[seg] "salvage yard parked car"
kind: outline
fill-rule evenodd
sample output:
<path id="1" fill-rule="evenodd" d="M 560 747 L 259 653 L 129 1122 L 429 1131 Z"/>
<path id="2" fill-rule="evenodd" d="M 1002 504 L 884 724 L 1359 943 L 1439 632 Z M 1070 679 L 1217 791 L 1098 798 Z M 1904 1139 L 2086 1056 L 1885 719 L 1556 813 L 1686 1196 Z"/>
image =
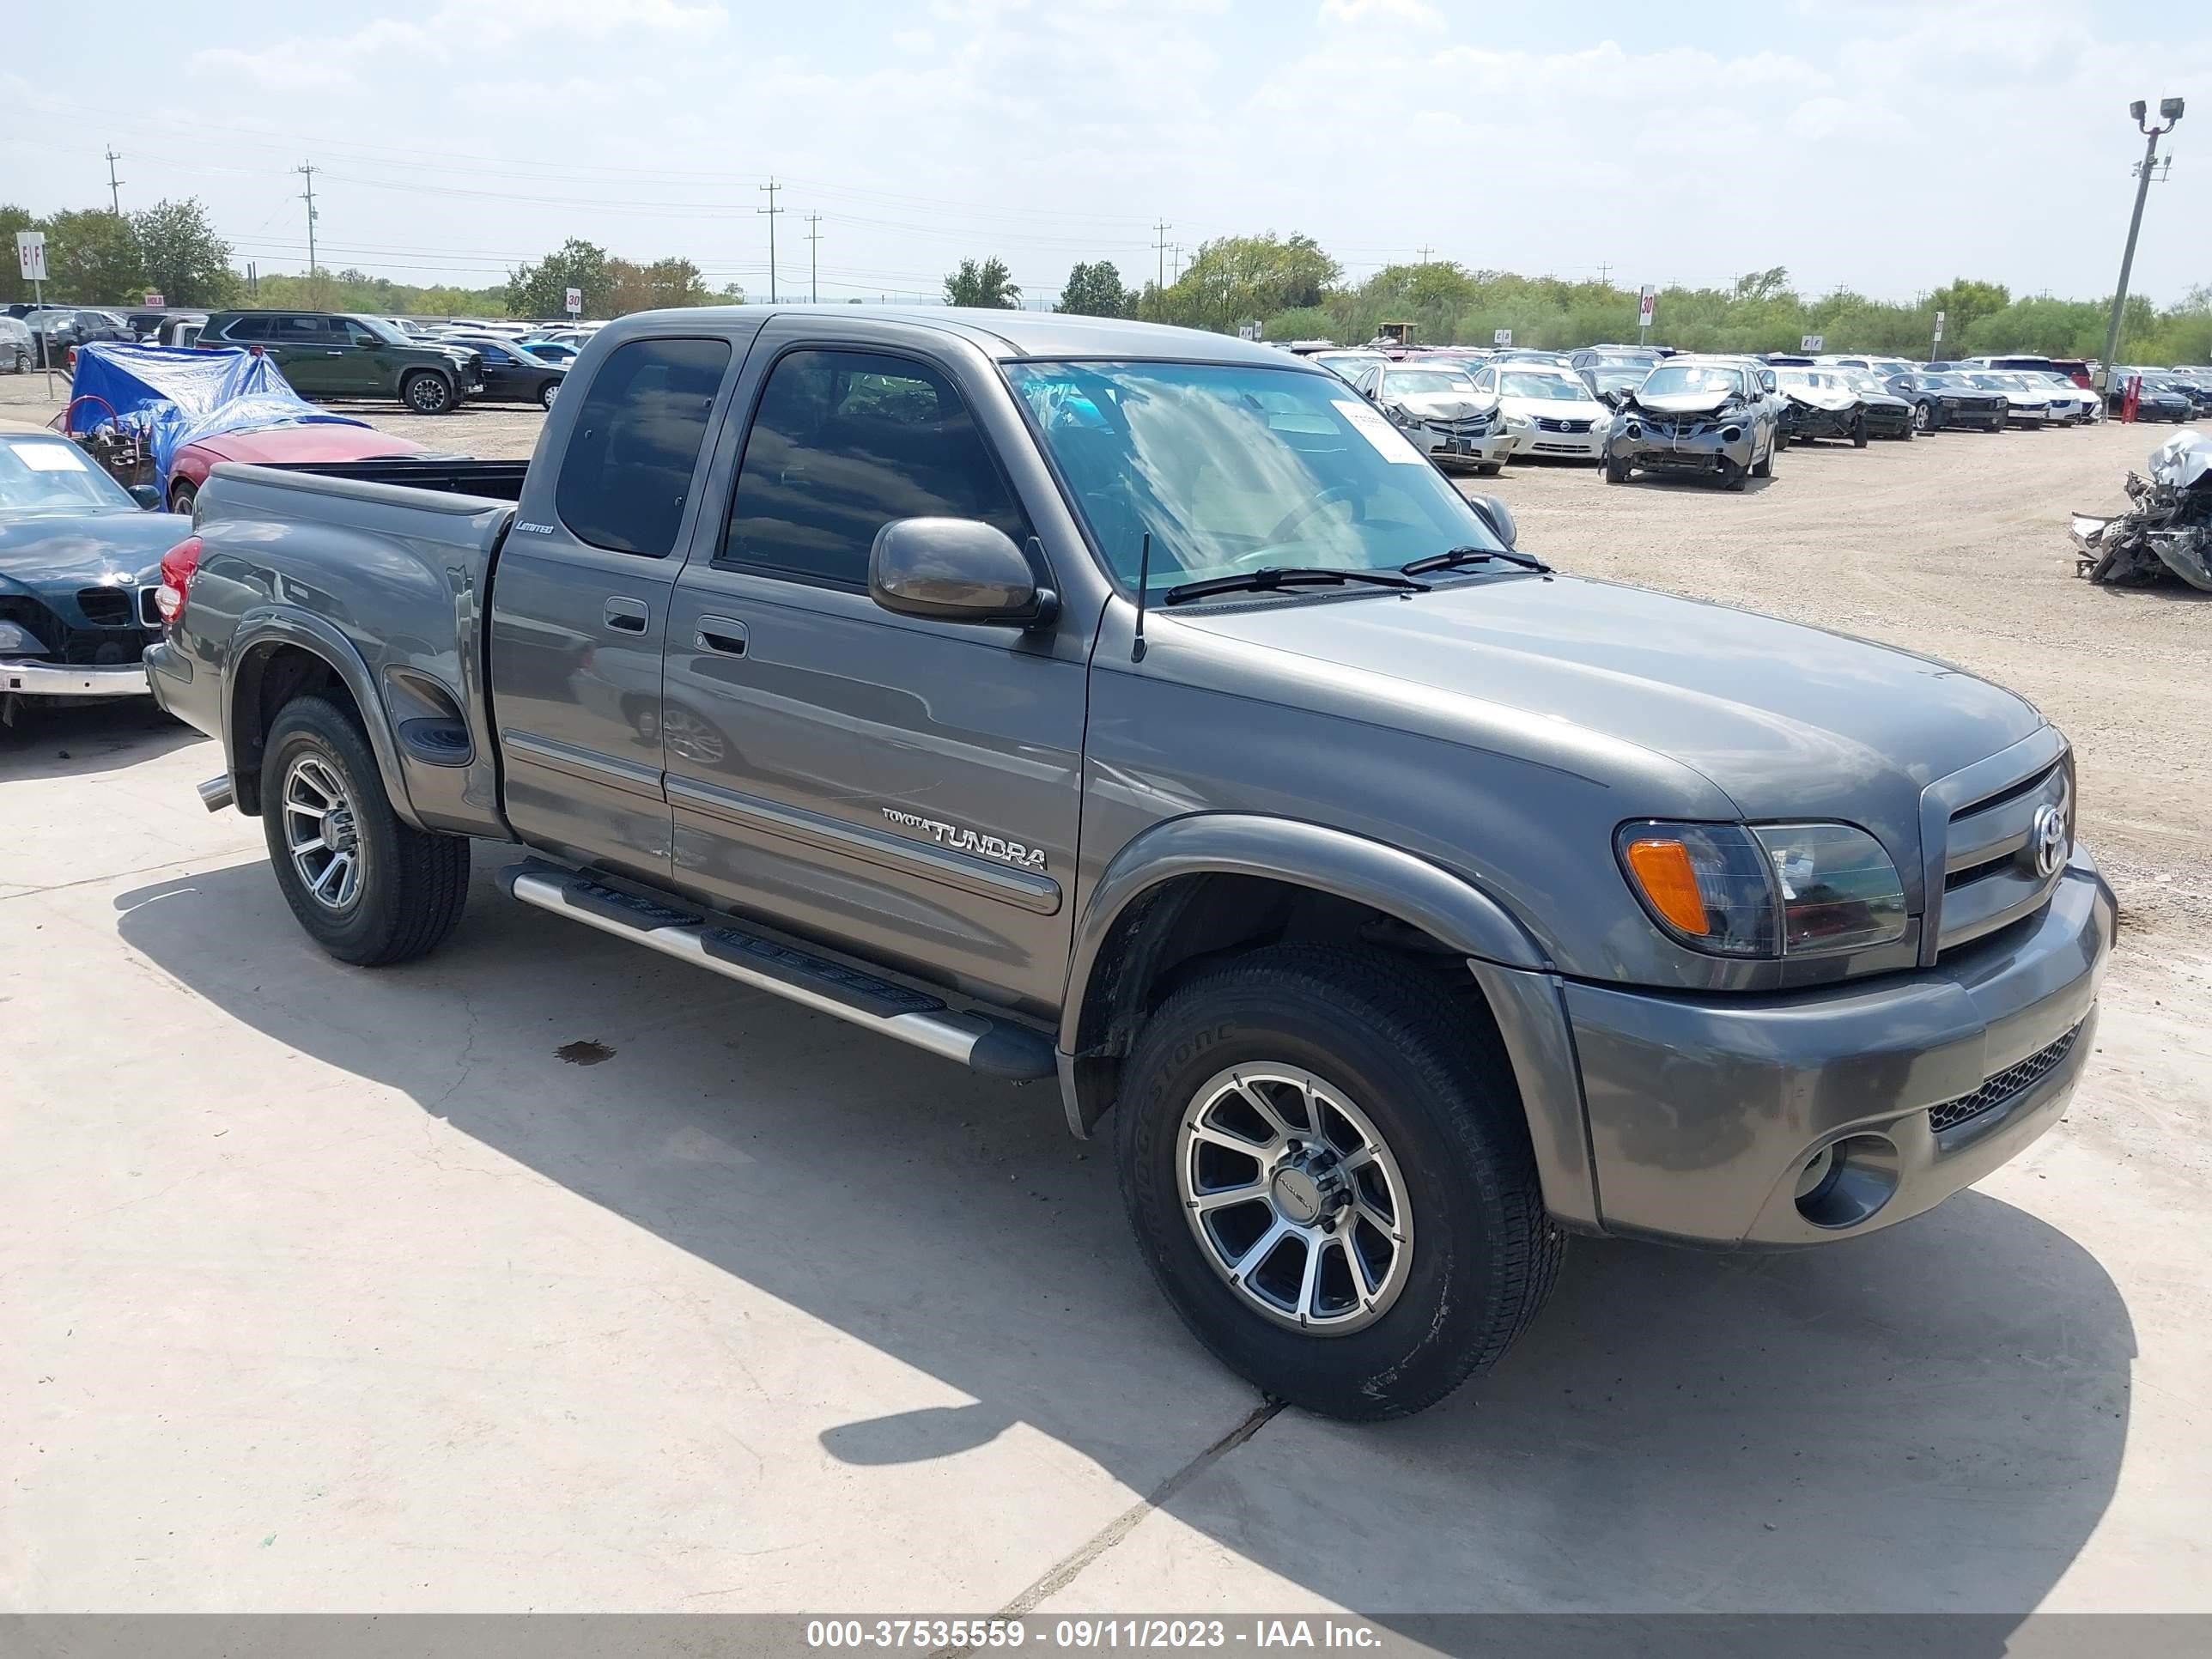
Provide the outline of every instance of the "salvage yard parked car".
<path id="1" fill-rule="evenodd" d="M 1614 394 L 1605 455 L 1605 477 L 1609 483 L 1626 483 L 1635 471 L 1704 476 L 1734 491 L 1744 489 L 1750 477 L 1771 477 L 1780 441 L 1778 414 L 1764 392 L 1758 366 L 1733 357 L 1678 356 L 1651 369 L 1636 391 Z"/>
<path id="2" fill-rule="evenodd" d="M 1562 362 L 1501 359 L 1479 369 L 1474 378 L 1478 388 L 1497 395 L 1519 454 L 1602 460 L 1611 413 L 1594 398 L 1588 385 Z"/>
<path id="3" fill-rule="evenodd" d="M 30 329 L 21 319 L 0 316 L 0 372 L 16 374 L 29 371 L 37 362 L 37 347 Z"/>
<path id="4" fill-rule="evenodd" d="M 1962 373 L 1924 370 L 1910 376 L 1910 389 L 1901 393 L 1911 400 L 1916 429 L 1923 433 L 1948 428 L 1968 428 L 1995 432 L 2004 429 L 2010 404 L 2002 393 L 1978 385 Z"/>
<path id="5" fill-rule="evenodd" d="M 273 357 L 293 388 L 308 399 L 397 399 L 417 415 L 446 414 L 484 389 L 479 355 L 458 346 L 416 343 L 380 318 L 310 312 L 226 311 L 210 315 L 197 342 L 203 347 L 236 346 L 258 349 Z"/>
<path id="6" fill-rule="evenodd" d="M 1352 386 L 1399 427 L 1415 447 L 1440 465 L 1465 465 L 1485 475 L 1497 475 L 1516 447 L 1495 394 L 1480 390 L 1471 373 L 1446 362 L 1420 360 L 1369 366 L 1352 380 Z"/>
<path id="7" fill-rule="evenodd" d="M 550 410 L 568 371 L 565 365 L 539 359 L 531 349 L 513 340 L 486 336 L 452 336 L 453 343 L 465 346 L 479 354 L 483 386 L 480 398 L 486 403 L 532 403 Z"/>
<path id="8" fill-rule="evenodd" d="M 1871 368 L 1838 368 L 1830 371 L 1859 398 L 1869 436 L 1908 441 L 1915 435 L 1913 402 L 1893 389 L 1890 381 Z"/>
<path id="9" fill-rule="evenodd" d="M 0 724 L 14 724 L 23 700 L 148 696 L 141 655 L 161 626 L 155 598 L 161 559 L 190 529 L 190 520 L 153 512 L 91 460 L 73 441 L 44 428 L 0 421 Z"/>
<path id="10" fill-rule="evenodd" d="M 175 452 L 166 487 L 172 512 L 190 515 L 214 465 L 227 462 L 252 465 L 295 465 L 406 458 L 424 459 L 441 454 L 424 445 L 365 425 L 319 423 L 271 427 L 216 434 L 180 446 Z"/>
<path id="11" fill-rule="evenodd" d="M 1806 442 L 1819 439 L 1846 440 L 1863 448 L 1869 438 L 1866 408 L 1857 392 L 1835 371 L 1795 365 L 1782 365 L 1774 369 L 1779 390 L 1785 400 L 1781 416 L 1783 433 L 1790 442 Z"/>
<path id="12" fill-rule="evenodd" d="M 1969 370 L 1966 377 L 1978 386 L 1998 392 L 2007 400 L 2007 424 L 2027 429 L 2039 429 L 2050 421 L 2051 398 L 2047 390 L 2030 384 L 2024 376 L 1989 370 Z"/>
<path id="13" fill-rule="evenodd" d="M 2166 385 L 2158 370 L 2117 365 L 2112 371 L 2105 397 L 2109 416 L 2123 415 L 2131 380 L 2139 380 L 2136 404 L 2136 418 L 2143 422 L 2168 421 L 2179 425 L 2193 418 L 2194 404 L 2184 392 Z"/>
<path id="14" fill-rule="evenodd" d="M 2083 847 L 2068 741 L 2022 698 L 1948 664 L 1739 610 L 1553 572 L 1328 374 L 1264 344 L 1116 319 L 877 307 L 863 319 L 757 305 L 631 314 L 599 334 L 545 422 L 530 464 L 380 464 L 379 482 L 222 468 L 162 568 L 166 635 L 149 654 L 159 701 L 222 744 L 202 800 L 261 817 L 276 884 L 302 930 L 336 959 L 370 967 L 421 957 L 461 921 L 473 837 L 517 845 L 499 884 L 513 900 L 995 1078 L 1043 1081 L 1078 1135 L 1106 1119 L 1142 1258 L 1198 1340 L 1266 1395 L 1350 1419 L 1417 1412 L 1498 1360 L 1544 1303 L 1571 1231 L 1735 1248 L 1832 1244 L 1917 1215 L 2016 1156 L 2056 1122 L 2090 1058 L 2115 902 Z M 465 971 L 530 973 L 489 952 Z M 1942 1229 L 1897 1248 L 1948 1249 Z"/>

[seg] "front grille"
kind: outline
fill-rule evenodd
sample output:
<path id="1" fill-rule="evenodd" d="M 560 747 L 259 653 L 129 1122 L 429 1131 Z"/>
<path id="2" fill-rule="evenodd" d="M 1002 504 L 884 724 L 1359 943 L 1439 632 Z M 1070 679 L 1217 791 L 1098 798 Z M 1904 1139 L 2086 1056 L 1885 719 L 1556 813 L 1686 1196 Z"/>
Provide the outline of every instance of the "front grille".
<path id="1" fill-rule="evenodd" d="M 1929 1109 L 1930 1127 L 1939 1134 L 2007 1103 L 2045 1077 L 2066 1059 L 2078 1038 L 2081 1028 L 2078 1024 L 2052 1043 L 1989 1078 L 1974 1091 Z"/>
<path id="2" fill-rule="evenodd" d="M 159 631 L 164 626 L 158 604 L 159 585 L 150 585 L 139 588 L 137 595 L 138 619 L 141 626 L 151 630 Z"/>
<path id="3" fill-rule="evenodd" d="M 1548 432 L 1568 434 L 1586 434 L 1592 429 L 1593 422 L 1587 419 L 1579 420 L 1554 417 L 1538 417 L 1535 423 L 1540 429 Z"/>
<path id="4" fill-rule="evenodd" d="M 80 590 L 76 596 L 79 607 L 88 622 L 98 626 L 115 626 L 127 624 L 132 618 L 131 594 L 118 587 L 101 586 Z"/>
<path id="5" fill-rule="evenodd" d="M 2006 927 L 2039 908 L 2056 885 L 2071 848 L 2074 808 L 2069 769 L 2063 758 L 1954 811 L 1947 826 L 1940 894 L 1938 950 L 1947 950 Z M 2065 840 L 2057 867 L 2046 876 L 2036 868 L 2035 823 L 2045 805 L 2057 809 L 2064 823 Z"/>
<path id="6" fill-rule="evenodd" d="M 27 598 L 0 596 L 0 620 L 16 623 L 37 638 L 46 657 L 69 666 L 106 666 L 137 662 L 142 659 L 146 636 L 135 627 L 134 604 L 127 590 L 100 589 L 86 592 L 118 594 L 125 606 L 119 622 L 131 631 L 119 632 L 111 628 L 76 628 L 70 626 L 51 608 Z M 85 595 L 79 594 L 79 603 L 83 605 Z"/>

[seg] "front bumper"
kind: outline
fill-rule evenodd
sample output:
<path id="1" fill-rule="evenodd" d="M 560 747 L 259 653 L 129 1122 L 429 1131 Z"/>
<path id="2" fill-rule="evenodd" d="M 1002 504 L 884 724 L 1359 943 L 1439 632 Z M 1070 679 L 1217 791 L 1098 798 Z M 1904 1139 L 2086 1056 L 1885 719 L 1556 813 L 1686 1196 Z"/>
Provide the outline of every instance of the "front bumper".
<path id="1" fill-rule="evenodd" d="M 99 666 L 58 665 L 37 659 L 0 659 L 0 695 L 76 698 L 149 696 L 148 676 L 141 663 Z"/>
<path id="2" fill-rule="evenodd" d="M 1569 981 L 1561 989 L 1581 1075 L 1599 1230 L 1713 1246 L 1811 1244 L 1877 1230 L 1923 1212 L 2015 1156 L 2058 1120 L 2094 1046 L 2096 996 L 2117 924 L 2114 896 L 2086 852 L 2078 848 L 2045 908 L 2031 920 L 1948 952 L 1936 968 L 1808 993 L 1738 999 L 1677 995 Z M 1800 1179 L 1826 1152 L 1844 1171 L 1827 1194 L 1800 1205 Z"/>
<path id="3" fill-rule="evenodd" d="M 1453 431 L 1425 424 L 1418 428 L 1405 428 L 1407 435 L 1437 464 L 1474 465 L 1504 464 L 1516 448 L 1516 435 L 1501 425 L 1485 434 L 1472 434 Z"/>
<path id="4" fill-rule="evenodd" d="M 1534 420 L 1524 425 L 1510 427 L 1508 435 L 1515 441 L 1516 454 L 1596 460 L 1603 459 L 1609 434 L 1607 426 L 1594 423 L 1582 432 L 1545 428 Z M 1560 422 L 1562 427 L 1571 423 Z"/>
<path id="5" fill-rule="evenodd" d="M 1862 417 L 1857 410 L 1840 411 L 1817 409 L 1806 405 L 1794 405 L 1781 419 L 1782 430 L 1794 441 L 1821 440 L 1850 440 Z"/>
<path id="6" fill-rule="evenodd" d="M 1656 473 L 1687 473 L 1723 477 L 1732 470 L 1747 471 L 1753 461 L 1756 428 L 1751 422 L 1704 422 L 1663 430 L 1630 416 L 1615 422 L 1608 435 L 1606 453 L 1612 461 Z"/>

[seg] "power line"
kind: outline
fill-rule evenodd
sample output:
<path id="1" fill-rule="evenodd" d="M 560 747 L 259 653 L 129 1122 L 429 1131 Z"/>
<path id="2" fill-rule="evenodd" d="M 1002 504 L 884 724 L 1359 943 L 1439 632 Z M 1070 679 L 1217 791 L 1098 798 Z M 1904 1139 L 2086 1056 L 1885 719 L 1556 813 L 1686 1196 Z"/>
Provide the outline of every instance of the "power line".
<path id="1" fill-rule="evenodd" d="M 770 304 L 779 303 L 776 268 L 775 238 L 775 217 L 782 210 L 776 204 L 776 193 L 781 187 L 772 174 L 768 183 L 757 187 L 769 195 L 769 206 L 756 211 L 768 216 L 769 224 Z"/>

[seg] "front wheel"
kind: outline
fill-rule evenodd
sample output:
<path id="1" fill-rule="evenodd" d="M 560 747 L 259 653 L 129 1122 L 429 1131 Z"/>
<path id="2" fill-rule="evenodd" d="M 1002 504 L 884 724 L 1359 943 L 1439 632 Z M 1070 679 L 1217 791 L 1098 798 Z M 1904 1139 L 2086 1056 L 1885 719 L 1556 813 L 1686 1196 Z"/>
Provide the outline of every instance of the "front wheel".
<path id="1" fill-rule="evenodd" d="M 1497 477 L 1503 471 L 1504 461 L 1486 461 L 1479 463 L 1474 469 L 1479 477 Z"/>
<path id="2" fill-rule="evenodd" d="M 1632 470 L 1631 463 L 1608 454 L 1603 459 L 1604 477 L 1607 483 L 1622 484 L 1630 481 Z"/>
<path id="3" fill-rule="evenodd" d="M 300 925 L 325 951 L 340 961 L 363 966 L 392 965 L 423 955 L 449 936 L 465 906 L 469 866 L 468 840 L 413 829 L 394 812 L 368 743 L 349 713 L 323 697 L 296 698 L 280 711 L 268 736 L 261 769 L 260 804 L 266 842 L 280 889 Z"/>
<path id="4" fill-rule="evenodd" d="M 445 376 L 434 371 L 425 370 L 410 374 L 403 383 L 400 390 L 403 402 L 415 413 L 428 416 L 447 414 L 455 406 L 456 397 L 453 383 Z"/>
<path id="5" fill-rule="evenodd" d="M 1146 1262 L 1177 1313 L 1215 1356 L 1267 1394 L 1328 1416 L 1365 1421 L 1419 1412 L 1495 1363 L 1545 1301 L 1565 1243 L 1545 1212 L 1513 1073 L 1487 1018 L 1396 957 L 1331 947 L 1281 946 L 1249 952 L 1185 983 L 1147 1019 L 1125 1067 L 1117 1107 L 1117 1157 L 1124 1199 Z"/>
<path id="6" fill-rule="evenodd" d="M 171 511 L 177 514 L 190 517 L 194 512 L 197 496 L 196 489 L 188 482 L 180 481 L 173 486 L 171 491 Z"/>
<path id="7" fill-rule="evenodd" d="M 1929 433 L 1934 430 L 1935 424 L 1932 407 L 1926 404 L 1917 404 L 1914 408 L 1911 424 L 1917 433 Z"/>
<path id="8" fill-rule="evenodd" d="M 1850 434 L 1850 441 L 1855 447 L 1863 448 L 1868 446 L 1869 435 L 1866 423 L 1863 417 L 1853 423 Z"/>

